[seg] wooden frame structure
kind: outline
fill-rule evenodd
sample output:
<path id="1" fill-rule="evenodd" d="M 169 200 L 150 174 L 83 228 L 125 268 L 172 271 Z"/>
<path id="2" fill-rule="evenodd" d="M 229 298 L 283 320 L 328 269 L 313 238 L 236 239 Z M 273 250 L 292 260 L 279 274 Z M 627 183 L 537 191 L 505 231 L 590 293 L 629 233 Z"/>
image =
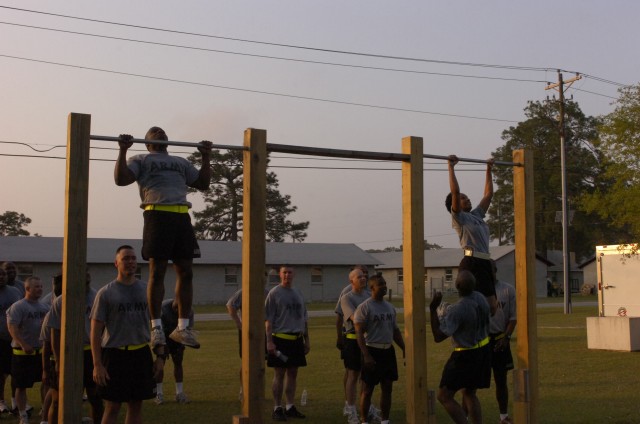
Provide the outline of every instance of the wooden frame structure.
<path id="1" fill-rule="evenodd" d="M 418 137 L 407 137 L 402 140 L 402 153 L 383 153 L 268 144 L 266 130 L 246 129 L 244 137 L 244 147 L 232 147 L 243 150 L 244 174 L 244 222 L 242 287 L 243 291 L 242 366 L 243 395 L 242 414 L 231 417 L 235 424 L 263 423 L 265 380 L 264 347 L 264 311 L 265 221 L 266 179 L 268 151 L 323 156 L 402 161 L 403 245 L 410 247 L 403 258 L 407 397 L 406 422 L 412 424 L 435 423 L 435 404 L 432 393 L 427 390 L 426 311 L 425 301 L 423 240 L 424 232 L 423 199 L 423 161 L 424 157 L 447 158 L 423 154 L 423 140 Z M 76 383 L 82 380 L 82 335 L 84 324 L 84 282 L 86 266 L 89 154 L 90 134 L 90 115 L 71 113 L 68 120 L 67 164 L 63 274 L 63 292 L 62 337 L 59 422 L 80 422 L 82 417 L 81 386 Z M 516 271 L 518 312 L 516 389 L 514 404 L 516 423 L 533 423 L 537 422 L 538 382 L 535 306 L 535 251 L 533 209 L 533 160 L 523 149 L 513 152 L 514 163 L 499 163 L 506 166 L 514 166 L 514 193 L 516 236 Z M 472 162 L 487 162 L 469 158 Z M 112 141 L 118 137 L 108 137 Z"/>

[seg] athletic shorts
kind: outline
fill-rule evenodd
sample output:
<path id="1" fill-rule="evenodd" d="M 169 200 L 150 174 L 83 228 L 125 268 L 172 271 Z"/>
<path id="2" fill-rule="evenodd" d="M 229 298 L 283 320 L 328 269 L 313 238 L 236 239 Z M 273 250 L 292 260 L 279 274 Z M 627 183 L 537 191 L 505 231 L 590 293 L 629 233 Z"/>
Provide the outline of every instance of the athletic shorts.
<path id="1" fill-rule="evenodd" d="M 9 375 L 11 372 L 12 353 L 11 340 L 6 340 L 0 339 L 0 371 L 5 375 Z"/>
<path id="2" fill-rule="evenodd" d="M 59 376 L 56 370 L 56 363 L 53 355 L 51 355 L 49 359 L 46 363 L 48 375 L 48 381 L 42 381 L 43 384 L 47 384 L 50 388 L 57 391 L 58 389 L 58 380 Z"/>
<path id="3" fill-rule="evenodd" d="M 367 349 L 375 361 L 375 365 L 371 368 L 366 367 L 363 362 L 361 373 L 361 380 L 370 387 L 374 387 L 382 381 L 398 381 L 398 373 L 396 356 L 394 347 L 392 346 L 387 349 L 381 349 L 367 346 Z"/>
<path id="4" fill-rule="evenodd" d="M 90 349 L 86 350 L 83 350 L 83 387 L 87 389 L 92 389 L 96 388 L 96 384 L 93 378 L 93 360 L 92 353 Z"/>
<path id="5" fill-rule="evenodd" d="M 13 354 L 11 371 L 12 379 L 16 388 L 32 388 L 35 382 L 40 382 L 42 378 L 42 355 L 39 350 L 35 355 L 19 355 Z"/>
<path id="6" fill-rule="evenodd" d="M 153 375 L 153 361 L 150 348 L 148 346 L 135 350 L 123 350 L 116 348 L 107 348 L 103 349 L 102 357 L 103 363 L 110 377 L 106 386 L 97 386 L 99 396 L 105 400 L 121 403 L 125 402 L 145 400 L 155 397 L 156 389 L 156 385 Z"/>
<path id="7" fill-rule="evenodd" d="M 502 350 L 496 352 L 495 347 L 496 341 L 492 335 L 490 339 L 491 359 L 491 363 L 493 371 L 501 371 L 505 372 L 514 369 L 514 364 L 512 355 L 510 347 L 510 343 L 507 343 L 505 348 Z"/>
<path id="8" fill-rule="evenodd" d="M 201 257 L 200 251 L 191 222 L 189 213 L 178 213 L 162 211 L 150 210 L 143 213 L 144 220 L 142 256 L 146 260 L 153 259 L 162 260 L 192 259 Z"/>
<path id="9" fill-rule="evenodd" d="M 168 353 L 173 357 L 176 355 L 181 354 L 183 353 L 185 349 L 184 345 L 175 341 L 169 337 L 169 333 L 165 332 L 166 346 Z"/>
<path id="10" fill-rule="evenodd" d="M 349 339 L 345 337 L 344 341 L 343 356 L 344 367 L 349 370 L 360 371 L 362 367 L 362 353 L 356 339 Z"/>
<path id="11" fill-rule="evenodd" d="M 267 362 L 268 367 L 284 368 L 303 367 L 307 365 L 304 349 L 304 338 L 300 337 L 294 340 L 285 339 L 274 336 L 272 338 L 277 350 L 278 350 L 288 357 L 287 361 L 285 363 L 279 358 L 273 355 L 268 355 Z"/>
<path id="12" fill-rule="evenodd" d="M 491 352 L 490 347 L 488 344 L 480 348 L 461 351 L 454 351 L 445 365 L 442 375 L 439 387 L 445 387 L 450 390 L 455 391 L 463 388 L 472 390 L 486 388 L 490 387 L 491 371 Z"/>
<path id="13" fill-rule="evenodd" d="M 459 272 L 465 270 L 470 271 L 474 276 L 476 280 L 476 285 L 475 290 L 481 292 L 485 297 L 494 296 L 496 295 L 495 290 L 495 283 L 491 265 L 491 261 L 469 256 L 464 256 L 459 265 Z"/>

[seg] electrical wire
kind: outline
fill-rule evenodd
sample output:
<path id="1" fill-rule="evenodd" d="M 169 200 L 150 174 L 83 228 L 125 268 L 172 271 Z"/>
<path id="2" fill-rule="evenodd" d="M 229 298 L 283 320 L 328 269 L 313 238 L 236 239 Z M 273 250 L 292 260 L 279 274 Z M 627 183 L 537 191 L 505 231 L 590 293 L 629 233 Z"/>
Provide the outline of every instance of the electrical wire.
<path id="1" fill-rule="evenodd" d="M 219 85 L 162 77 L 110 70 L 78 65 L 28 58 L 4 54 L 0 54 L 1 57 L 17 60 L 33 62 L 64 67 L 100 72 L 118 75 L 130 76 L 154 80 L 184 84 L 204 87 L 266 95 L 326 103 L 339 104 L 373 109 L 390 110 L 394 111 L 458 118 L 488 121 L 512 123 L 517 123 L 518 121 L 505 119 L 456 114 L 440 112 L 426 111 L 414 109 L 386 106 L 344 101 L 274 92 Z"/>

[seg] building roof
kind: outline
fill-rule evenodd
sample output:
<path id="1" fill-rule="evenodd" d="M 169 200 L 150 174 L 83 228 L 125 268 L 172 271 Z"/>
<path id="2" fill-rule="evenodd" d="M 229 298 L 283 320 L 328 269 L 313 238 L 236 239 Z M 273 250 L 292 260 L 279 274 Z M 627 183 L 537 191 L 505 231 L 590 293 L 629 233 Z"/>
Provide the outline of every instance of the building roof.
<path id="1" fill-rule="evenodd" d="M 368 253 L 364 251 L 354 244 L 320 243 L 266 243 L 266 263 L 272 265 L 280 264 L 303 265 L 376 265 L 381 263 Z M 63 237 L 0 237 L 0 261 L 39 263 L 61 263 L 63 254 Z M 214 265 L 241 264 L 242 260 L 242 242 L 200 240 L 201 258 L 194 259 L 194 263 Z M 90 238 L 87 242 L 87 263 L 113 263 L 116 249 L 122 245 L 130 245 L 139 253 L 143 242 L 139 239 L 124 239 Z"/>
<path id="2" fill-rule="evenodd" d="M 424 250 L 424 260 L 426 268 L 457 268 L 463 256 L 463 251 L 459 248 L 441 248 L 443 249 Z M 377 269 L 398 269 L 403 267 L 403 252 L 382 252 L 380 253 L 371 253 L 371 255 L 383 264 L 376 266 Z M 514 251 L 515 245 L 506 245 L 504 246 L 498 246 L 490 247 L 490 254 L 492 259 L 497 260 Z M 538 255 L 535 255 L 537 259 L 547 262 L 546 260 Z"/>

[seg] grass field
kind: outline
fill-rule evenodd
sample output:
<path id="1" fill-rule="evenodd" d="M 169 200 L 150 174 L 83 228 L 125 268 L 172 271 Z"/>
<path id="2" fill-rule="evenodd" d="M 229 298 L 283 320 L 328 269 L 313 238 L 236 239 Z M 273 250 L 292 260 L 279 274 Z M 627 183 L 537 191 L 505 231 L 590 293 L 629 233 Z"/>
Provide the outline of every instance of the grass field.
<path id="1" fill-rule="evenodd" d="M 638 386 L 640 363 L 637 353 L 587 350 L 585 317 L 597 315 L 597 306 L 576 306 L 573 314 L 564 315 L 562 305 L 538 309 L 539 383 L 540 402 L 539 409 L 540 423 L 609 423 L 613 424 L 640 423 L 640 393 Z M 157 424 L 190 423 L 230 423 L 233 415 L 240 413 L 239 390 L 239 361 L 236 329 L 230 321 L 196 323 L 203 347 L 199 350 L 187 350 L 185 357 L 185 390 L 193 402 L 187 405 L 178 405 L 171 401 L 159 406 L 150 401 L 145 402 L 144 409 L 145 422 Z M 300 408 L 309 417 L 300 423 L 346 423 L 341 414 L 344 398 L 341 386 L 343 367 L 336 349 L 334 318 L 311 318 L 310 325 L 311 351 L 308 357 L 309 366 L 299 371 L 298 397 L 305 387 L 308 392 L 308 405 Z M 436 390 L 443 365 L 451 351 L 449 340 L 437 345 L 429 337 L 427 341 L 428 388 Z M 391 421 L 396 424 L 405 422 L 405 371 L 399 358 L 400 378 L 394 387 Z M 496 423 L 498 414 L 492 389 L 479 391 L 486 423 Z M 172 399 L 173 391 L 172 366 L 168 363 L 165 375 L 165 399 Z M 271 409 L 270 383 L 273 373 L 266 369 L 265 416 Z M 451 421 L 438 403 L 436 409 L 437 422 L 446 423 Z M 29 392 L 30 403 L 38 406 L 34 389 Z M 379 391 L 375 390 L 374 399 L 377 405 Z M 515 350 L 515 339 L 511 345 Z"/>

